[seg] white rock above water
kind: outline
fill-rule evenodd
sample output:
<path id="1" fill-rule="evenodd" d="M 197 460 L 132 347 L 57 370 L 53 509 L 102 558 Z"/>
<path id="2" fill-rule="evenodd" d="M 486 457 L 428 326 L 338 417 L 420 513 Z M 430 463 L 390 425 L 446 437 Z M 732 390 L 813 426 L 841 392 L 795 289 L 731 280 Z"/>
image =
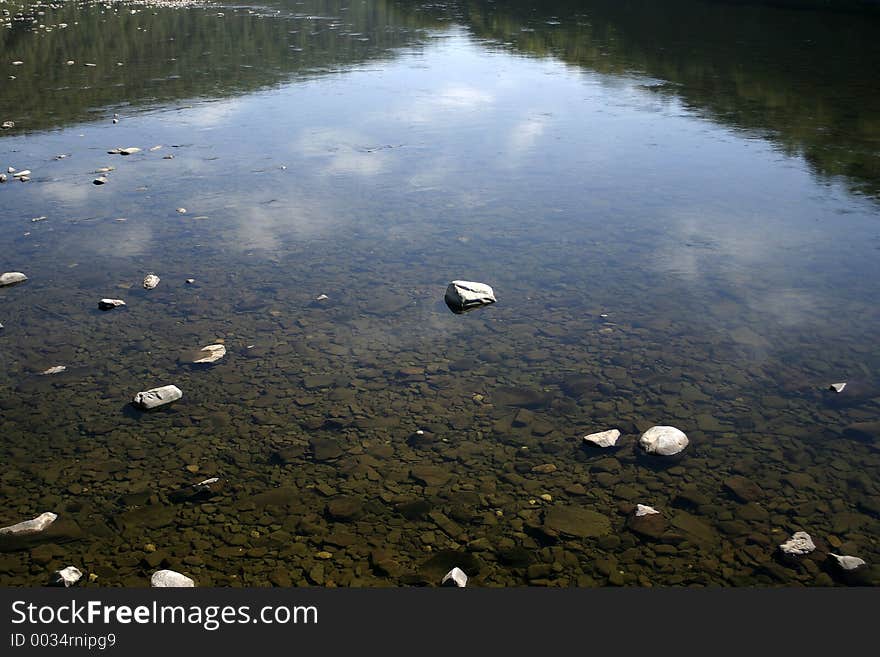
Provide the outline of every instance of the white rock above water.
<path id="1" fill-rule="evenodd" d="M 614 447 L 621 434 L 619 430 L 615 429 L 612 429 L 584 436 L 583 441 L 590 444 L 603 448 Z"/>
<path id="2" fill-rule="evenodd" d="M 455 280 L 448 285 L 444 299 L 448 306 L 453 312 L 460 313 L 475 309 L 490 304 L 496 303 L 493 289 L 489 285 L 477 282 L 459 280 Z"/>
<path id="3" fill-rule="evenodd" d="M 65 371 L 68 367 L 61 365 L 51 367 L 44 371 L 39 374 L 44 375 L 52 375 L 61 373 Z"/>
<path id="4" fill-rule="evenodd" d="M 149 410 L 172 402 L 182 398 L 182 391 L 177 387 L 173 385 L 164 386 L 137 393 L 133 400 L 134 404 L 144 409 Z"/>
<path id="5" fill-rule="evenodd" d="M 441 582 L 441 586 L 452 586 L 464 588 L 466 586 L 468 578 L 466 574 L 459 568 L 455 567 L 444 576 Z"/>
<path id="6" fill-rule="evenodd" d="M 212 344 L 204 347 L 199 351 L 200 357 L 194 360 L 193 363 L 202 364 L 214 363 L 222 358 L 226 355 L 226 349 L 224 345 L 220 344 Z"/>
<path id="7" fill-rule="evenodd" d="M 57 518 L 57 514 L 50 512 L 44 512 L 36 518 L 9 526 L 0 528 L 0 534 L 5 534 L 17 536 L 21 536 L 35 534 L 43 531 L 51 525 Z"/>
<path id="8" fill-rule="evenodd" d="M 840 383 L 834 383 L 830 384 L 829 389 L 837 393 L 842 393 L 844 390 L 847 384 L 845 381 Z"/>
<path id="9" fill-rule="evenodd" d="M 801 556 L 813 552 L 816 547 L 809 534 L 802 531 L 800 531 L 793 534 L 789 540 L 779 546 L 780 550 L 785 554 L 789 556 Z"/>
<path id="10" fill-rule="evenodd" d="M 829 553 L 829 556 L 835 559 L 839 567 L 843 570 L 849 572 L 854 571 L 866 565 L 866 562 L 862 559 L 857 557 L 844 555 L 840 555 Z"/>
<path id="11" fill-rule="evenodd" d="M 73 566 L 69 566 L 57 571 L 53 575 L 52 584 L 57 585 L 62 585 L 66 587 L 69 587 L 77 583 L 82 577 L 83 573 L 77 568 Z"/>
<path id="12" fill-rule="evenodd" d="M 653 454 L 663 456 L 672 456 L 680 453 L 688 446 L 689 441 L 686 435 L 680 430 L 674 427 L 668 426 L 653 426 L 641 435 L 639 442 L 640 446 L 649 454 Z"/>
<path id="13" fill-rule="evenodd" d="M 195 587 L 194 580 L 178 572 L 171 570 L 159 570 L 152 575 L 150 581 L 151 587 L 157 588 L 170 587 Z"/>
<path id="14" fill-rule="evenodd" d="M 640 517 L 648 515 L 659 514 L 660 512 L 650 506 L 640 504 L 636 504 L 635 516 Z"/>
<path id="15" fill-rule="evenodd" d="M 98 305 L 101 310 L 110 310 L 120 306 L 124 306 L 127 304 L 122 300 L 118 299 L 114 299 L 104 298 L 99 301 Z"/>
<path id="16" fill-rule="evenodd" d="M 146 289 L 153 289 L 157 287 L 161 279 L 157 275 L 153 274 L 148 274 L 143 281 L 143 287 Z"/>
<path id="17" fill-rule="evenodd" d="M 0 275 L 0 287 L 10 286 L 19 284 L 28 280 L 26 275 L 20 272 L 7 272 Z"/>

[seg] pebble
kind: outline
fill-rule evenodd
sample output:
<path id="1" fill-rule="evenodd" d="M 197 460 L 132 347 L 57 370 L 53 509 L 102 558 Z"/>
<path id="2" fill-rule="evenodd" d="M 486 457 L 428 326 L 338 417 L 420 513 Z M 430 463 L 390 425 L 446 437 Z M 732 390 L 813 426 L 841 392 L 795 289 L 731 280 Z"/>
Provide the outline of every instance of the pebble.
<path id="1" fill-rule="evenodd" d="M 813 552 L 816 547 L 809 534 L 802 531 L 800 531 L 793 534 L 789 540 L 779 546 L 780 550 L 785 554 L 791 556 L 800 556 Z"/>
<path id="2" fill-rule="evenodd" d="M 191 285 L 195 283 L 195 279 L 191 278 L 187 278 L 189 279 L 186 279 L 186 283 Z"/>
<path id="3" fill-rule="evenodd" d="M 157 275 L 153 274 L 148 274 L 143 281 L 143 285 L 144 289 L 152 289 L 156 288 L 159 283 L 161 279 Z"/>
<path id="4" fill-rule="evenodd" d="M 123 300 L 119 299 L 114 299 L 104 298 L 99 301 L 98 306 L 102 310 L 110 310 L 121 306 L 125 306 L 126 304 Z"/>
<path id="5" fill-rule="evenodd" d="M 164 386 L 137 393 L 133 400 L 135 405 L 147 410 L 159 407 L 165 405 L 182 398 L 182 391 L 177 387 L 173 385 Z"/>
<path id="6" fill-rule="evenodd" d="M 58 518 L 57 514 L 50 512 L 45 512 L 33 519 L 25 521 L 6 527 L 0 528 L 0 534 L 6 534 L 20 536 L 35 534 L 44 530 L 54 522 Z"/>
<path id="7" fill-rule="evenodd" d="M 171 570 L 159 570 L 152 575 L 150 581 L 151 587 L 157 588 L 170 587 L 195 587 L 194 580 L 178 572 Z"/>
<path id="8" fill-rule="evenodd" d="M 176 209 L 177 213 L 181 214 L 185 214 L 187 212 L 186 208 L 181 207 Z"/>
<path id="9" fill-rule="evenodd" d="M 5 183 L 7 180 L 7 175 L 5 174 L 0 174 L 0 183 Z"/>
<path id="10" fill-rule="evenodd" d="M 640 438 L 639 443 L 646 453 L 664 456 L 673 456 L 683 451 L 688 446 L 689 441 L 686 435 L 677 428 L 669 426 L 654 426 L 644 432 Z"/>
<path id="11" fill-rule="evenodd" d="M 495 303 L 496 299 L 493 289 L 487 284 L 476 282 L 460 280 L 454 280 L 448 286 L 444 298 L 447 305 L 453 312 L 459 314 Z"/>
<path id="12" fill-rule="evenodd" d="M 20 272 L 7 272 L 0 275 L 0 287 L 13 286 L 24 282 L 28 280 L 26 275 Z"/>
<path id="13" fill-rule="evenodd" d="M 101 176 L 93 180 L 93 184 L 96 185 L 101 185 L 105 184 L 108 180 L 105 176 Z"/>
<path id="14" fill-rule="evenodd" d="M 584 436 L 583 441 L 586 443 L 594 445 L 603 448 L 614 447 L 621 434 L 619 430 L 613 429 Z"/>
<path id="15" fill-rule="evenodd" d="M 829 386 L 829 390 L 831 390 L 837 393 L 842 393 L 844 390 L 847 384 L 846 382 L 842 382 L 838 383 L 833 383 Z"/>
<path id="16" fill-rule="evenodd" d="M 69 587 L 75 584 L 82 578 L 83 574 L 79 569 L 73 566 L 69 566 L 57 571 L 53 575 L 51 583 L 56 586 L 60 586 Z"/>
<path id="17" fill-rule="evenodd" d="M 839 567 L 843 570 L 849 572 L 856 570 L 866 565 L 866 562 L 862 559 L 857 557 L 844 555 L 838 555 L 833 553 L 829 553 L 829 556 L 835 559 Z"/>
<path id="18" fill-rule="evenodd" d="M 452 586 L 462 588 L 466 587 L 468 579 L 467 575 L 458 567 L 455 567 L 447 573 L 441 580 L 441 586 Z"/>
<path id="19" fill-rule="evenodd" d="M 640 504 L 636 504 L 635 515 L 639 517 L 648 515 L 659 514 L 659 511 L 650 506 Z"/>
<path id="20" fill-rule="evenodd" d="M 193 363 L 200 364 L 204 364 L 213 363 L 219 360 L 225 356 L 227 351 L 224 345 L 220 344 L 211 344 L 202 348 L 199 353 L 204 355 L 199 358 L 194 360 Z"/>

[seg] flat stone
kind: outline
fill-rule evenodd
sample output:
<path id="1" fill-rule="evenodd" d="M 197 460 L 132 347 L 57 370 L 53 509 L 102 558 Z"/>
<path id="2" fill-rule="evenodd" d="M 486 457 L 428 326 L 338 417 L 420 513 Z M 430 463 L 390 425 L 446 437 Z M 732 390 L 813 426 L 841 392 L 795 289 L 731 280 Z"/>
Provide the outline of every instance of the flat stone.
<path id="1" fill-rule="evenodd" d="M 53 375 L 62 373 L 67 370 L 67 366 L 59 365 L 58 366 L 54 366 L 47 369 L 41 372 L 40 371 L 40 375 Z"/>
<path id="2" fill-rule="evenodd" d="M 17 285 L 28 280 L 27 276 L 20 272 L 7 272 L 0 275 L 0 287 L 7 287 Z"/>
<path id="3" fill-rule="evenodd" d="M 44 512 L 35 518 L 6 527 L 0 528 L 0 534 L 16 536 L 25 536 L 35 534 L 42 532 L 52 524 L 58 518 L 57 514 L 50 512 Z"/>
<path id="4" fill-rule="evenodd" d="M 438 466 L 430 465 L 419 465 L 411 467 L 410 473 L 411 477 L 415 479 L 425 486 L 430 487 L 437 487 L 442 486 L 448 482 L 452 477 L 451 473 L 447 470 Z"/>
<path id="5" fill-rule="evenodd" d="M 221 359 L 226 355 L 227 351 L 225 346 L 221 344 L 212 344 L 204 347 L 197 353 L 198 357 L 192 362 L 195 364 L 207 364 L 216 362 Z"/>
<path id="6" fill-rule="evenodd" d="M 654 426 L 643 433 L 639 440 L 639 444 L 646 453 L 655 455 L 666 456 L 671 456 L 676 455 L 683 451 L 688 445 L 689 441 L 686 435 L 677 428 L 669 426 Z"/>
<path id="7" fill-rule="evenodd" d="M 531 468 L 531 473 L 542 474 L 551 474 L 557 471 L 557 465 L 550 463 L 546 463 L 535 466 Z"/>
<path id="8" fill-rule="evenodd" d="M 126 304 L 122 299 L 116 299 L 104 298 L 99 301 L 98 305 L 99 309 L 104 311 L 111 310 L 118 307 L 125 306 Z"/>
<path id="9" fill-rule="evenodd" d="M 161 570 L 154 573 L 151 577 L 150 581 L 151 587 L 157 588 L 166 587 L 195 587 L 194 580 L 178 572 L 171 570 Z"/>
<path id="10" fill-rule="evenodd" d="M 335 440 L 327 438 L 316 438 L 310 439 L 310 446 L 312 450 L 313 456 L 316 461 L 323 461 L 335 459 L 339 457 L 344 453 L 341 447 Z"/>
<path id="11" fill-rule="evenodd" d="M 133 399 L 133 403 L 142 409 L 149 410 L 165 405 L 182 398 L 182 391 L 173 384 L 164 386 L 137 393 Z"/>
<path id="12" fill-rule="evenodd" d="M 355 519 L 361 515 L 363 505 L 362 500 L 354 497 L 342 497 L 328 501 L 326 509 L 328 515 L 335 520 L 348 521 Z"/>
<path id="13" fill-rule="evenodd" d="M 616 444 L 621 434 L 619 430 L 614 429 L 604 431 L 587 435 L 583 437 L 584 443 L 602 448 L 607 448 L 616 446 Z"/>
<path id="14" fill-rule="evenodd" d="M 477 282 L 458 280 L 454 280 L 448 286 L 444 298 L 445 302 L 452 312 L 459 314 L 473 310 L 497 302 L 493 290 L 489 285 Z"/>
<path id="15" fill-rule="evenodd" d="M 563 505 L 556 505 L 544 513 L 544 527 L 552 532 L 578 538 L 601 536 L 611 532 L 611 524 L 609 518 L 595 511 L 578 507 Z"/>
<path id="16" fill-rule="evenodd" d="M 738 501 L 745 503 L 759 501 L 764 495 L 763 490 L 754 482 L 742 476 L 735 475 L 728 478 L 723 481 L 724 488 L 734 496 Z"/>

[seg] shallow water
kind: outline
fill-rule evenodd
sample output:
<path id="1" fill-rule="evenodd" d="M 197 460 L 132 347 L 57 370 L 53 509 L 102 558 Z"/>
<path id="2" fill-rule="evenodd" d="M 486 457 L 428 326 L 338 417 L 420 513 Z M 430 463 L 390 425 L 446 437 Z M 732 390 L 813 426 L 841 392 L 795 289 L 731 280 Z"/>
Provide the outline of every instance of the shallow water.
<path id="1" fill-rule="evenodd" d="M 116 4 L 40 6 L 0 30 L 0 119 L 16 125 L 0 133 L 0 166 L 32 170 L 31 181 L 0 183 L 0 271 L 23 271 L 29 281 L 0 291 L 0 527 L 52 511 L 60 517 L 44 536 L 0 540 L 0 585 L 43 586 L 54 569 L 74 564 L 86 574 L 83 585 L 144 586 L 158 567 L 179 569 L 204 586 L 390 586 L 435 583 L 456 564 L 479 586 L 842 585 L 879 583 L 880 328 L 880 98 L 876 15 L 799 11 L 698 2 L 542 3 L 312 1 L 168 8 Z M 678 426 L 692 442 L 675 462 L 647 461 L 634 447 L 641 432 L 658 423 Z M 461 316 L 448 311 L 442 295 L 453 278 L 491 283 L 499 303 Z M 182 400 L 147 414 L 129 405 L 136 392 L 167 384 L 182 388 Z M 818 550 L 794 563 L 780 558 L 775 548 L 800 529 L 811 533 Z M 586 450 L 581 436 L 613 427 L 624 433 L 616 451 Z M 628 525 L 636 502 L 656 507 L 663 520 L 640 534 Z M 860 556 L 869 566 L 851 578 L 829 566 L 828 552 Z M 211 367 L 191 365 L 193 348 L 223 342 L 228 355 Z M 214 476 L 223 484 L 194 500 L 179 490 Z M 102 313 L 96 305 L 102 297 L 125 299 L 126 307 Z M 91 184 L 102 167 L 114 167 L 101 187 Z M 162 278 L 152 291 L 140 283 L 152 271 Z M 131 156 L 106 153 L 120 146 L 142 149 Z M 846 380 L 843 394 L 826 388 Z"/>

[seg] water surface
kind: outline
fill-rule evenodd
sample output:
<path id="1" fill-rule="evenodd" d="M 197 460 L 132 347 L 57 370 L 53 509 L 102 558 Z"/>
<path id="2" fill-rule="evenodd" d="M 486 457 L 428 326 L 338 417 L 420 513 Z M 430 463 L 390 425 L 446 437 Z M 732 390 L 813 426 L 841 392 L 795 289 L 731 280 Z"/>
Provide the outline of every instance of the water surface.
<path id="1" fill-rule="evenodd" d="M 167 8 L 124 4 L 32 5 L 0 28 L 0 120 L 16 123 L 0 134 L 0 166 L 31 170 L 31 181 L 0 184 L 0 270 L 26 272 L 26 284 L 0 290 L 0 526 L 52 511 L 60 516 L 48 536 L 0 542 L 0 583 L 42 586 L 55 568 L 76 565 L 98 586 L 144 586 L 159 566 L 181 570 L 203 585 L 434 586 L 456 564 L 479 586 L 721 585 L 744 586 L 877 584 L 880 404 L 877 286 L 880 279 L 880 106 L 878 16 L 697 2 L 341 2 L 308 1 Z M 678 426 L 692 441 L 680 460 L 646 461 L 634 447 L 641 432 L 656 424 Z M 462 316 L 448 312 L 442 294 L 453 278 L 491 283 L 499 303 Z M 150 414 L 129 404 L 137 391 L 174 383 L 184 399 Z M 775 547 L 800 530 L 811 533 L 818 550 L 795 563 L 780 559 Z M 193 367 L 186 353 L 213 342 L 226 344 L 227 356 L 211 368 Z M 635 532 L 628 521 L 636 502 L 657 508 L 663 520 L 649 531 Z M 829 565 L 828 552 L 863 557 L 866 571 L 847 579 Z M 620 428 L 619 450 L 585 450 L 583 435 Z M 193 500 L 179 490 L 214 476 L 223 485 Z M 97 301 L 122 297 L 127 307 L 102 313 Z M 151 271 L 162 278 L 155 290 L 140 285 Z M 107 153 L 120 146 L 142 149 L 131 156 Z M 106 185 L 92 184 L 106 166 Z"/>

